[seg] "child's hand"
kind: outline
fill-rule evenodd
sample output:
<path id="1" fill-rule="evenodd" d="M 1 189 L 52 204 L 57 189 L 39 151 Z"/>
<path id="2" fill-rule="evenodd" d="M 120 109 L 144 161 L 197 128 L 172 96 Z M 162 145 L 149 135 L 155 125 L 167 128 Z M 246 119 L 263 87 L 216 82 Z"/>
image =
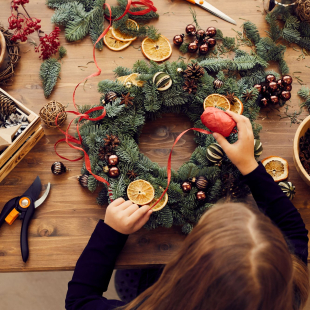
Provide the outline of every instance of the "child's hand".
<path id="1" fill-rule="evenodd" d="M 152 214 L 152 210 L 149 210 L 150 207 L 148 205 L 140 207 L 140 209 L 138 205 L 134 204 L 130 201 L 126 201 L 122 198 L 118 198 L 110 204 L 107 208 L 105 216 L 105 223 L 115 230 L 123 234 L 130 234 L 135 232 L 141 228 L 148 220 L 151 214 Z"/>
<path id="2" fill-rule="evenodd" d="M 258 166 L 254 156 L 254 137 L 251 124 L 249 119 L 245 116 L 239 115 L 230 111 L 224 111 L 234 119 L 237 124 L 238 132 L 238 140 L 235 144 L 230 144 L 221 134 L 217 133 L 213 133 L 214 137 L 223 149 L 227 156 L 243 175 L 249 174 L 251 172 Z"/>

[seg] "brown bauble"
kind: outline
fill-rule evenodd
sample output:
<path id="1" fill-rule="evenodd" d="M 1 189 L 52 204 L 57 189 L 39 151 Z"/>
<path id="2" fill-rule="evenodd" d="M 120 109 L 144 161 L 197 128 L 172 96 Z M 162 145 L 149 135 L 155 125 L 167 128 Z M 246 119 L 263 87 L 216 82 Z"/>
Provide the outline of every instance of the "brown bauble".
<path id="1" fill-rule="evenodd" d="M 88 187 L 88 181 L 89 175 L 85 174 L 84 174 L 78 177 L 79 184 L 83 187 L 86 188 Z"/>
<path id="2" fill-rule="evenodd" d="M 274 95 L 273 94 L 270 98 L 270 101 L 274 104 L 278 104 L 279 102 L 279 97 Z"/>
<path id="3" fill-rule="evenodd" d="M 283 101 L 287 101 L 291 98 L 291 94 L 290 91 L 282 91 L 281 94 L 281 98 Z"/>
<path id="4" fill-rule="evenodd" d="M 280 89 L 282 89 L 284 85 L 283 81 L 281 80 L 283 79 L 279 79 L 277 82 L 279 90 Z"/>
<path id="5" fill-rule="evenodd" d="M 282 80 L 285 85 L 291 85 L 293 81 L 292 77 L 290 75 L 286 75 L 282 77 Z"/>
<path id="6" fill-rule="evenodd" d="M 209 48 L 208 44 L 205 43 L 203 44 L 199 47 L 199 54 L 202 55 L 206 55 L 208 53 L 209 49 Z"/>
<path id="7" fill-rule="evenodd" d="M 108 164 L 111 166 L 116 166 L 118 164 L 119 160 L 118 156 L 116 155 L 110 155 L 108 158 Z"/>
<path id="8" fill-rule="evenodd" d="M 120 174 L 120 172 L 118 168 L 116 167 L 111 167 L 108 172 L 109 177 L 114 178 L 118 177 Z"/>
<path id="9" fill-rule="evenodd" d="M 192 35 L 193 32 L 196 32 L 196 27 L 192 24 L 188 24 L 185 29 L 185 31 L 188 35 Z"/>
<path id="10" fill-rule="evenodd" d="M 193 53 L 197 52 L 198 48 L 198 42 L 195 41 L 193 42 L 188 45 L 188 52 Z"/>
<path id="11" fill-rule="evenodd" d="M 216 44 L 216 40 L 214 38 L 210 38 L 207 40 L 209 48 L 213 48 Z"/>
<path id="12" fill-rule="evenodd" d="M 184 34 L 180 34 L 182 35 L 178 35 L 174 36 L 173 41 L 173 43 L 177 46 L 178 46 L 182 45 L 184 38 Z"/>
<path id="13" fill-rule="evenodd" d="M 206 34 L 206 32 L 202 29 L 200 29 L 196 31 L 196 36 L 198 40 L 203 40 L 205 38 Z"/>
<path id="14" fill-rule="evenodd" d="M 262 98 L 261 101 L 260 101 L 263 106 L 267 106 L 268 104 L 268 99 L 266 98 Z"/>
<path id="15" fill-rule="evenodd" d="M 206 31 L 206 33 L 208 36 L 212 38 L 213 37 L 216 35 L 217 31 L 215 27 L 208 27 Z"/>
<path id="16" fill-rule="evenodd" d="M 273 92 L 277 91 L 278 87 L 278 86 L 277 82 L 273 81 L 269 82 L 268 88 L 270 92 Z"/>
<path id="17" fill-rule="evenodd" d="M 199 176 L 196 180 L 195 184 L 198 189 L 201 190 L 205 190 L 207 188 L 208 184 L 208 183 L 207 179 L 203 176 Z"/>
<path id="18" fill-rule="evenodd" d="M 283 90 L 287 91 L 291 91 L 292 90 L 292 86 L 290 83 L 289 85 L 285 85 L 283 86 Z"/>
<path id="19" fill-rule="evenodd" d="M 254 88 L 256 88 L 260 94 L 262 91 L 262 85 L 258 84 L 256 84 L 255 86 L 254 84 Z"/>
<path id="20" fill-rule="evenodd" d="M 189 182 L 183 182 L 181 186 L 184 193 L 187 193 L 191 191 L 192 187 L 191 183 Z"/>
<path id="21" fill-rule="evenodd" d="M 106 93 L 105 98 L 105 103 L 109 103 L 112 102 L 117 98 L 117 94 L 115 92 L 111 91 L 110 91 Z"/>
<path id="22" fill-rule="evenodd" d="M 267 83 L 274 82 L 276 81 L 276 77 L 272 74 L 268 74 L 265 79 L 265 80 Z"/>
<path id="23" fill-rule="evenodd" d="M 202 191 L 198 191 L 196 194 L 196 196 L 197 200 L 202 201 L 204 201 L 206 198 L 206 193 Z"/>
<path id="24" fill-rule="evenodd" d="M 54 162 L 51 167 L 51 169 L 52 173 L 56 175 L 60 175 L 66 172 L 67 169 L 66 169 L 65 165 L 61 162 Z"/>

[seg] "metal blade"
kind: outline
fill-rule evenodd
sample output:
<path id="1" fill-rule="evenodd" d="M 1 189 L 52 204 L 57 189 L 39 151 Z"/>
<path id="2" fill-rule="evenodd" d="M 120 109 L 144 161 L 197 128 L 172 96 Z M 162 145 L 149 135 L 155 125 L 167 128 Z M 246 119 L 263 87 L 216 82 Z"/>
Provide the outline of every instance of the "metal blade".
<path id="1" fill-rule="evenodd" d="M 202 1 L 198 0 L 195 0 L 196 4 L 201 7 L 218 17 L 226 21 L 236 25 L 237 24 L 236 21 L 231 18 L 213 6 L 207 2 L 205 0 L 201 5 L 200 2 Z"/>
<path id="2" fill-rule="evenodd" d="M 50 183 L 48 183 L 47 188 L 45 192 L 39 200 L 35 201 L 34 205 L 36 209 L 38 207 L 44 202 L 48 195 L 50 190 Z"/>
<path id="3" fill-rule="evenodd" d="M 32 198 L 34 202 L 35 201 L 36 201 L 41 191 L 41 181 L 39 177 L 37 176 L 35 180 L 32 184 L 26 191 L 22 196 L 27 196 Z"/>

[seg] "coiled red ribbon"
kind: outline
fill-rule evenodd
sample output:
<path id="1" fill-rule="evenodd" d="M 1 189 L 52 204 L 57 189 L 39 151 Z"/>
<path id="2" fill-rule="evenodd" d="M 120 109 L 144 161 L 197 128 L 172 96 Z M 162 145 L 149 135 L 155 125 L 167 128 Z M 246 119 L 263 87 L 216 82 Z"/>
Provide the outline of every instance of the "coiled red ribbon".
<path id="1" fill-rule="evenodd" d="M 66 131 L 59 129 L 65 136 L 65 138 L 59 140 L 55 143 L 54 148 L 57 155 L 61 158 L 70 161 L 77 161 L 83 158 L 83 156 L 75 159 L 69 159 L 58 154 L 57 149 L 57 145 L 61 142 L 65 142 L 72 148 L 83 152 L 85 159 L 85 164 L 86 168 L 90 174 L 94 176 L 94 178 L 110 186 L 109 182 L 103 178 L 92 173 L 91 168 L 91 163 L 88 155 L 86 151 L 81 147 L 76 146 L 71 143 L 82 145 L 82 138 L 79 131 L 79 124 L 82 120 L 97 121 L 101 120 L 106 116 L 106 112 L 105 108 L 101 106 L 93 108 L 82 114 L 78 112 L 78 109 L 75 102 L 75 97 L 76 91 L 80 84 L 93 77 L 100 75 L 102 71 L 98 64 L 96 60 L 95 51 L 95 47 L 98 42 L 104 37 L 109 30 L 112 24 L 112 21 L 119 20 L 121 19 L 128 13 L 132 15 L 144 15 L 152 11 L 156 12 L 157 8 L 153 4 L 152 0 L 146 0 L 134 1 L 128 0 L 128 2 L 124 12 L 121 16 L 115 19 L 112 19 L 112 13 L 110 5 L 106 3 L 103 5 L 103 9 L 108 8 L 109 12 L 109 16 L 105 15 L 106 19 L 110 22 L 108 26 L 99 37 L 94 45 L 93 50 L 93 59 L 98 71 L 90 75 L 77 84 L 74 90 L 73 95 L 73 102 L 74 106 L 77 111 L 67 111 L 67 113 L 71 113 L 77 115 L 69 124 Z M 69 130 L 72 123 L 76 118 L 79 118 L 76 128 L 77 129 L 78 139 L 75 138 L 69 134 Z M 130 6 L 136 7 L 137 5 L 141 5 L 147 7 L 146 9 L 140 11 L 134 12 L 130 11 Z M 90 118 L 89 114 L 96 111 L 99 111 L 102 110 L 102 114 L 98 117 L 94 118 Z M 55 123 L 58 125 L 58 117 L 61 113 L 56 117 Z"/>

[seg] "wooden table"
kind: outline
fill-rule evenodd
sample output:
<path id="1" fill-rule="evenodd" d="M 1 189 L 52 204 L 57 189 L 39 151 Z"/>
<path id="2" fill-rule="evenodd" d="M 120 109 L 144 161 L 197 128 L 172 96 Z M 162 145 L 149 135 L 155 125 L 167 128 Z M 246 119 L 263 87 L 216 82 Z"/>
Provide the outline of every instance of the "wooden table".
<path id="1" fill-rule="evenodd" d="M 50 181 L 52 185 L 51 192 L 47 200 L 36 212 L 29 228 L 30 257 L 27 263 L 23 263 L 20 254 L 20 221 L 16 221 L 13 226 L 3 225 L 0 231 L 0 272 L 52 270 L 72 270 L 87 242 L 98 220 L 104 217 L 105 207 L 101 207 L 96 204 L 96 193 L 92 194 L 79 185 L 76 178 L 80 173 L 82 162 L 64 162 L 70 171 L 60 176 L 54 176 L 50 170 L 51 164 L 59 159 L 54 152 L 53 145 L 62 136 L 57 130 L 45 128 L 45 136 L 22 161 L 0 184 L 0 208 L 12 197 L 22 194 L 38 174 L 45 186 Z M 309 229 L 310 225 L 310 195 L 309 188 L 298 175 L 293 162 L 293 137 L 298 125 L 294 124 L 290 127 L 290 122 L 287 118 L 280 120 L 277 109 L 267 114 L 263 109 L 258 120 L 263 126 L 261 137 L 264 148 L 263 157 L 277 155 L 287 159 L 290 167 L 290 180 L 296 185 L 297 193 L 294 201 Z M 151 231 L 142 230 L 130 236 L 126 245 L 117 262 L 116 268 L 141 267 L 167 263 L 180 246 L 184 238 L 178 226 L 170 229 L 161 228 Z M 70 103 L 67 109 L 72 110 L 72 93 L 76 84 L 96 70 L 93 63 L 87 64 L 92 58 L 92 46 L 89 36 L 80 42 L 67 43 L 61 32 L 61 44 L 68 50 L 68 55 L 63 59 L 61 77 L 51 97 L 65 104 Z M 49 101 L 44 98 L 41 84 L 38 74 L 41 63 L 31 44 L 21 44 L 21 60 L 16 71 L 13 85 L 4 89 L 36 113 Z M 183 130 L 190 127 L 191 123 L 185 116 L 167 115 L 154 122 L 148 122 L 143 129 L 140 145 L 141 151 L 162 166 L 166 165 L 169 151 L 176 136 Z M 244 20 L 239 18 L 249 19 L 259 27 L 261 35 L 265 36 L 266 23 L 262 14 L 262 1 L 244 0 L 210 0 L 208 1 L 236 20 L 238 25 L 234 26 L 196 7 L 198 20 L 203 29 L 213 25 L 220 28 L 226 36 L 235 36 L 233 29 L 239 30 Z M 102 75 L 88 81 L 84 88 L 80 87 L 77 93 L 77 104 L 96 104 L 101 96 L 97 91 L 97 84 L 101 79 L 113 79 L 113 70 L 117 65 L 130 66 L 137 60 L 145 58 L 138 49 L 131 47 L 119 53 L 105 49 L 96 53 L 99 65 L 104 69 Z M 174 35 L 183 33 L 186 25 L 192 22 L 188 4 L 182 0 L 155 0 L 160 18 L 154 24 L 171 42 Z M 50 19 L 54 11 L 45 6 L 45 0 L 32 1 L 26 6 L 33 16 L 42 19 L 42 29 L 48 34 L 53 28 Z M 188 134 L 176 146 L 173 159 L 173 167 L 177 168 L 188 159 L 196 146 L 193 140 L 193 134 Z M 310 69 L 306 68 L 308 60 L 296 61 L 299 54 L 290 47 L 286 53 L 286 59 L 292 73 L 298 71 L 305 84 L 310 85 Z M 299 100 L 296 94 L 300 86 L 294 78 L 290 111 L 298 110 Z M 4 26 L 8 26 L 7 19 L 10 13 L 9 2 L 1 6 L 0 19 Z M 64 145 L 58 148 L 61 153 L 73 158 L 77 155 L 72 149 Z M 180 54 L 174 46 L 171 60 L 177 60 Z M 138 48 L 141 42 L 137 40 L 133 45 Z M 304 118 L 308 113 L 304 112 L 300 117 Z M 39 40 L 33 34 L 32 39 Z M 282 107 L 280 115 L 285 111 Z"/>

